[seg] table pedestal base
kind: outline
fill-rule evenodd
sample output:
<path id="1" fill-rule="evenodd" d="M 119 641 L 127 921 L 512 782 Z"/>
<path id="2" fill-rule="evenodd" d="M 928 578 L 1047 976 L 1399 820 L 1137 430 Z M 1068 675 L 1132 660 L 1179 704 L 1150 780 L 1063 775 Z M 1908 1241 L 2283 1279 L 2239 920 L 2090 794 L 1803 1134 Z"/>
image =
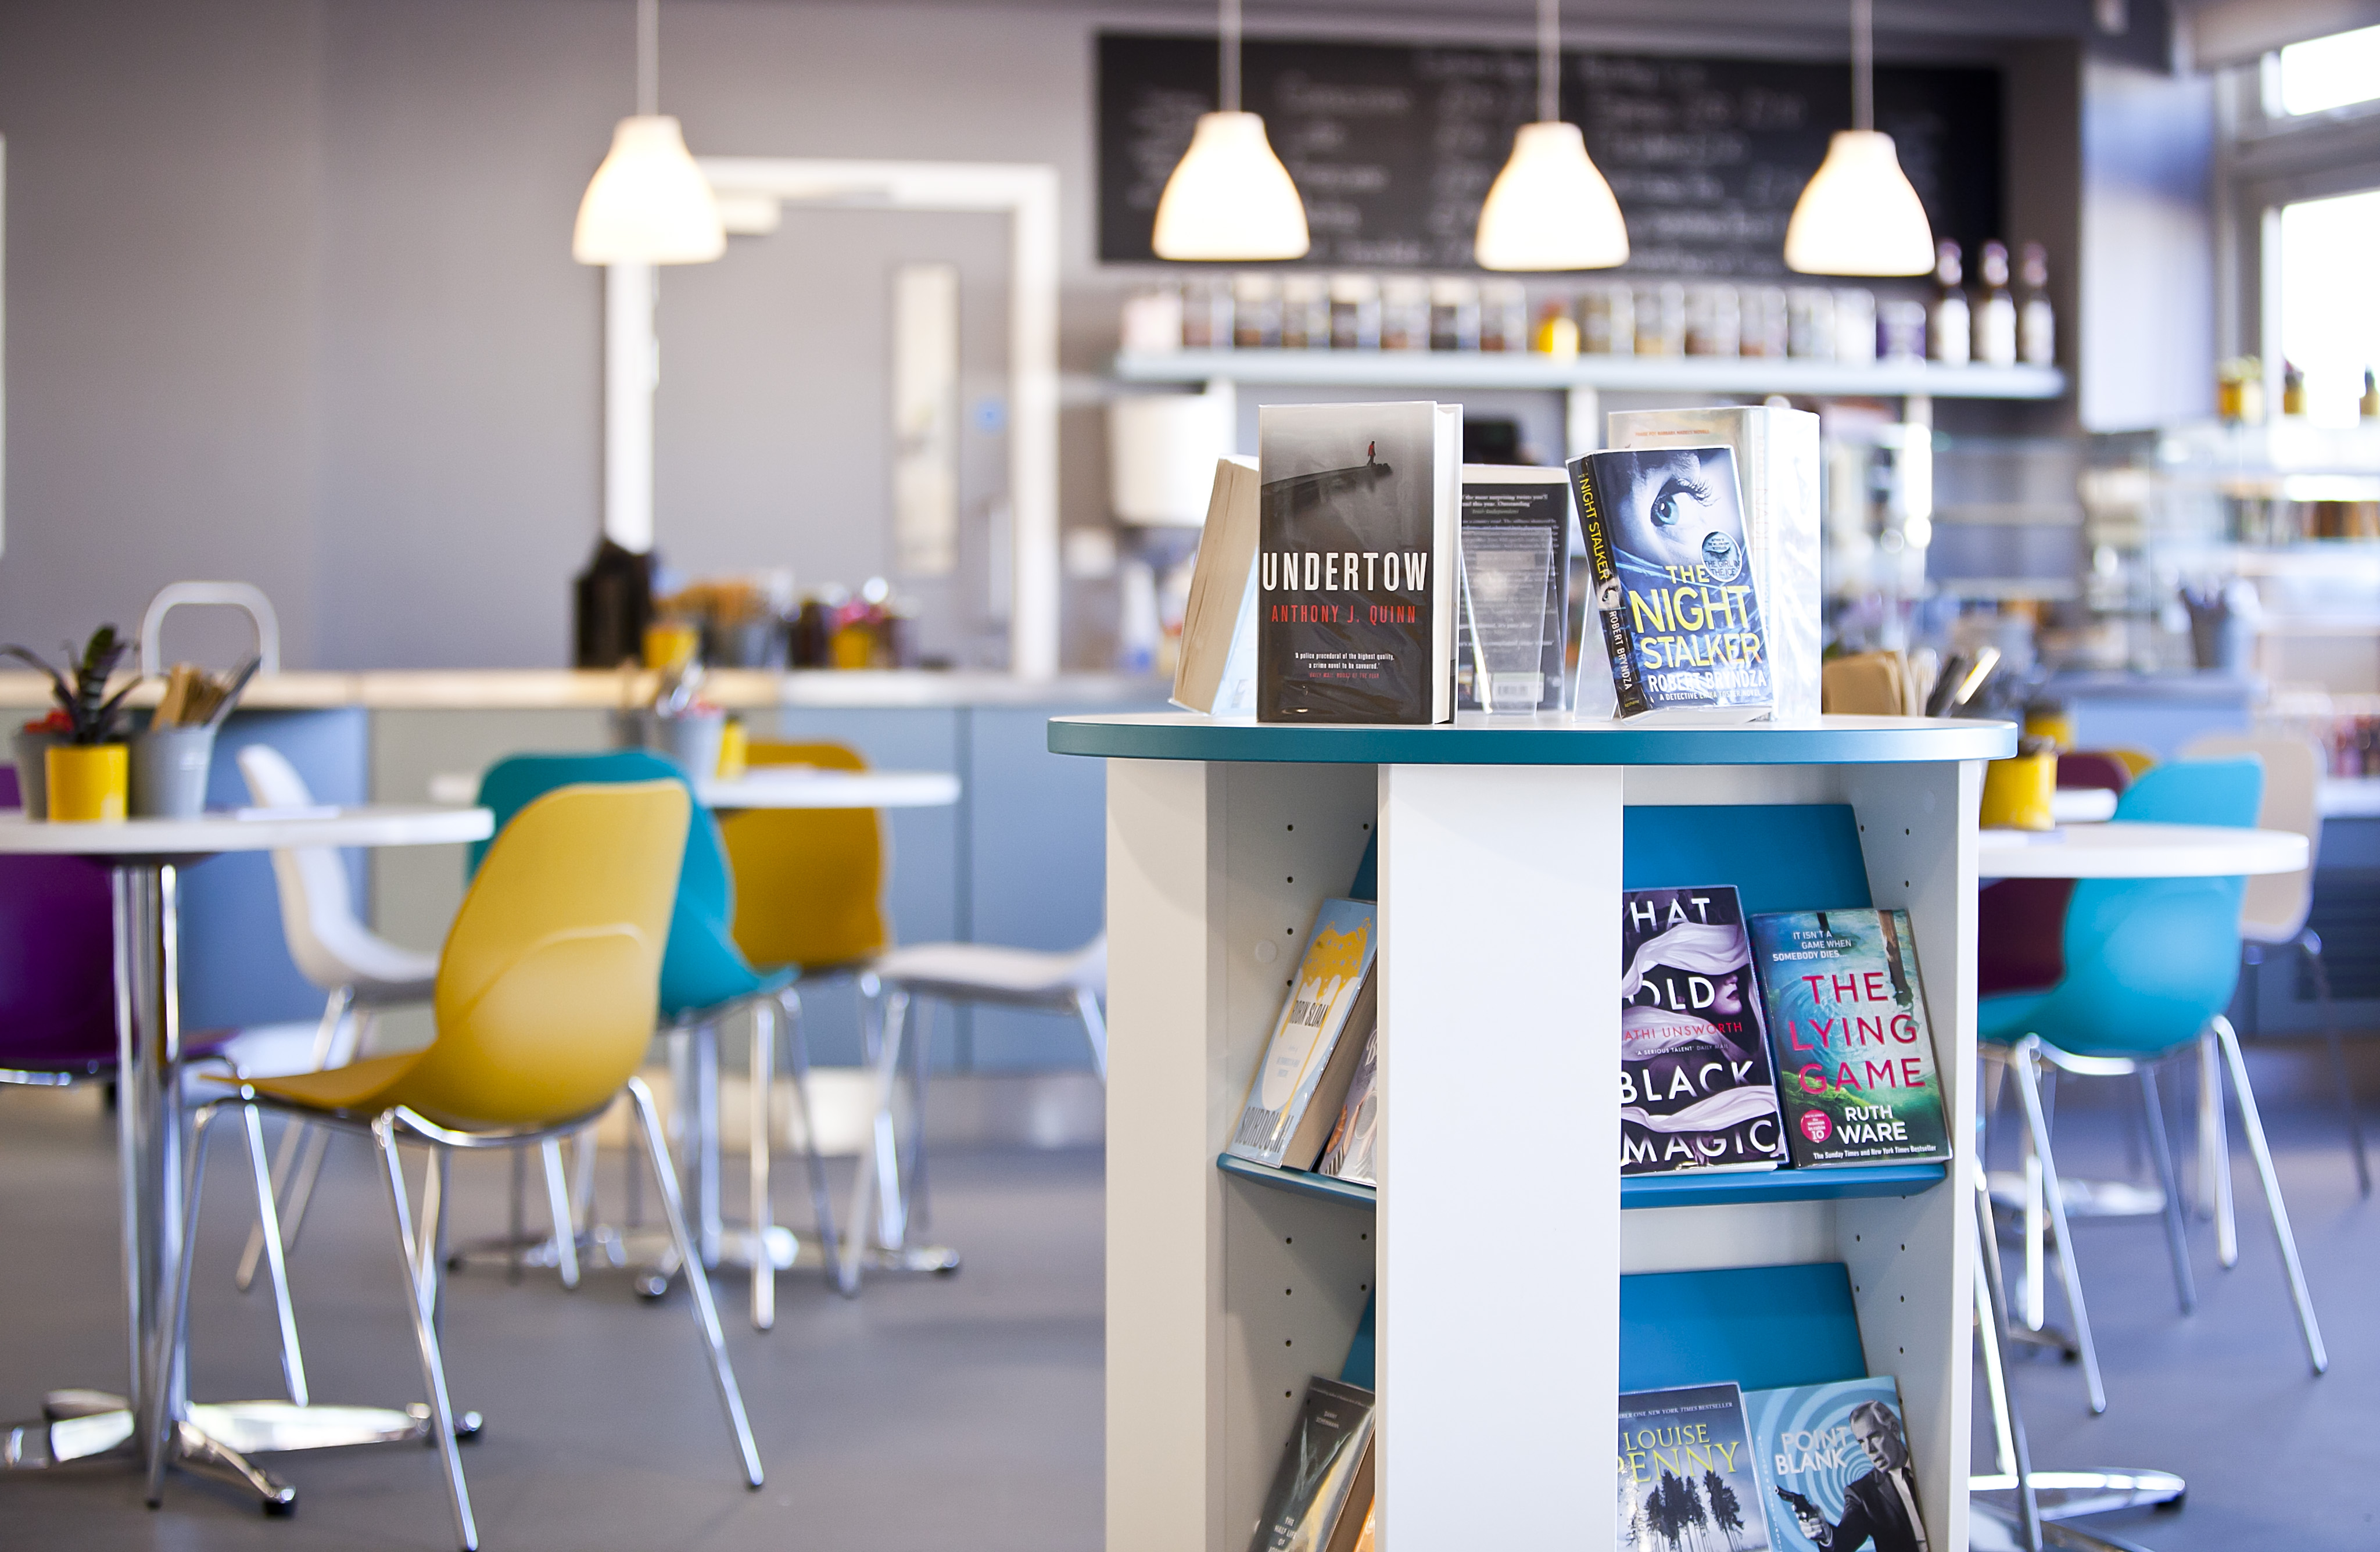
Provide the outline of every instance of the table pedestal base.
<path id="1" fill-rule="evenodd" d="M 431 1441 L 431 1409 L 421 1402 L 396 1409 L 253 1400 L 191 1404 L 176 1427 L 168 1465 L 254 1493 L 268 1514 L 288 1514 L 296 1508 L 298 1490 L 251 1461 L 251 1455 L 363 1445 Z M 133 1416 L 124 1397 L 92 1389 L 63 1389 L 45 1395 L 42 1419 L 0 1431 L 0 1470 L 40 1470 L 86 1461 L 114 1458 L 135 1461 Z M 480 1413 L 467 1411 L 456 1417 L 457 1439 L 475 1437 L 483 1425 Z"/>

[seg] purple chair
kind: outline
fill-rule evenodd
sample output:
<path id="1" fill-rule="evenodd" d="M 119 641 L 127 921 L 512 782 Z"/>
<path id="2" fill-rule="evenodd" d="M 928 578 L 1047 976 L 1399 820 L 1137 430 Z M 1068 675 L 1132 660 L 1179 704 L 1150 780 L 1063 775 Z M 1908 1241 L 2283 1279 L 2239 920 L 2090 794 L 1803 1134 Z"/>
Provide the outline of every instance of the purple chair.
<path id="1" fill-rule="evenodd" d="M 112 892 L 106 869 L 81 858 L 0 854 L 0 1085 L 63 1086 L 114 1079 L 117 1065 Z M 285 1372 L 292 1400 L 304 1404 L 308 1393 L 283 1260 L 277 1253 L 269 1257 L 280 1318 Z M 247 1138 L 264 1220 L 277 1228 L 263 1156 L 261 1127 L 255 1106 L 245 1107 Z M 197 1032 L 183 1042 L 182 1065 L 212 1061 L 237 1069 L 224 1052 L 237 1030 Z M 0 765 L 0 809 L 21 808 L 17 774 L 12 766 Z"/>
<path id="2" fill-rule="evenodd" d="M 117 1061 L 110 884 L 104 868 L 80 858 L 0 854 L 0 1082 L 55 1085 L 112 1076 Z M 20 807 L 16 770 L 0 765 L 0 807 Z"/>

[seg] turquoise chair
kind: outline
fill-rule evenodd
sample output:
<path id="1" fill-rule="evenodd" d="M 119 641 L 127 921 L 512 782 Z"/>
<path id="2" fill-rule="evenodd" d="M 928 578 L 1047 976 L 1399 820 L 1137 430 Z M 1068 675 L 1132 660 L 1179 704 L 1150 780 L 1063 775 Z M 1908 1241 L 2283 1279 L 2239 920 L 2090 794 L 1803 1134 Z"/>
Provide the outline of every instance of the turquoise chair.
<path id="1" fill-rule="evenodd" d="M 698 801 L 688 833 L 661 975 L 660 1020 L 664 1033 L 687 1037 L 674 1063 L 683 1109 L 690 1097 L 697 1240 L 706 1265 L 716 1266 L 727 1235 L 721 1223 L 718 1183 L 718 1024 L 725 1017 L 747 1012 L 753 1022 L 751 1046 L 750 1219 L 744 1249 L 753 1267 L 753 1325 L 762 1330 L 772 1327 L 776 1255 L 770 1247 L 770 1102 L 780 1042 L 798 1108 L 816 1221 L 830 1283 L 843 1280 L 808 1089 L 808 1061 L 793 969 L 760 970 L 749 963 L 734 938 L 734 880 L 717 821 Z M 499 836 L 514 816 L 543 794 L 562 786 L 670 780 L 694 792 L 678 766 L 648 750 L 620 750 L 591 754 L 535 754 L 508 757 L 484 773 L 478 802 L 492 811 Z M 643 1291 L 657 1297 L 677 1271 L 673 1254 L 645 1276 Z M 574 1237 L 557 1231 L 554 1243 L 567 1285 L 576 1281 Z M 561 1211 L 559 1149 L 547 1143 L 549 1190 Z M 475 871 L 492 840 L 471 846 L 466 870 Z M 581 1182 L 591 1186 L 591 1172 L 580 1170 Z"/>
<path id="2" fill-rule="evenodd" d="M 2195 1302 L 2179 1189 L 2155 1077 L 2157 1066 L 2196 1056 L 2218 1125 L 2224 1067 L 2228 1067 L 2289 1279 L 2307 1350 L 2316 1374 L 2328 1364 L 2235 1032 L 2225 1015 L 2238 978 L 2241 878 L 2081 880 L 2070 896 L 2062 928 L 2064 976 L 2048 989 L 1979 998 L 1978 1035 L 1984 1056 L 2013 1073 L 2024 1112 L 2029 1146 L 2025 1323 L 2042 1327 L 2042 1209 L 2053 1234 L 2093 1413 L 2104 1412 L 2106 1400 L 2070 1237 L 2065 1198 L 2052 1155 L 2040 1066 L 2078 1076 L 2135 1078 L 2162 1189 L 2162 1210 L 2181 1310 L 2189 1314 Z M 2253 827 L 2264 780 L 2258 760 L 2171 762 L 2144 772 L 2119 798 L 2115 821 Z"/>

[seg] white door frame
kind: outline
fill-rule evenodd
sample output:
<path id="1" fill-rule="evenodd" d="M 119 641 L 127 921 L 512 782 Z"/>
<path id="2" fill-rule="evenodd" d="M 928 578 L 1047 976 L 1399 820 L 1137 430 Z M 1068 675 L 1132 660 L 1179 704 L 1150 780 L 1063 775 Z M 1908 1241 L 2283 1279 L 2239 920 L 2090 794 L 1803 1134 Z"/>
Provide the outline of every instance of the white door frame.
<path id="1" fill-rule="evenodd" d="M 731 234 L 773 231 L 783 204 L 1007 214 L 1011 219 L 1009 438 L 1010 661 L 1012 674 L 1027 680 L 1055 677 L 1060 656 L 1060 562 L 1057 455 L 1058 409 L 1059 185 L 1056 168 L 1040 164 L 886 162 L 705 156 L 697 164 L 714 187 Z M 650 265 L 613 265 L 608 277 L 605 348 L 605 533 L 639 552 L 652 545 L 653 392 L 658 349 L 652 320 L 653 278 Z"/>

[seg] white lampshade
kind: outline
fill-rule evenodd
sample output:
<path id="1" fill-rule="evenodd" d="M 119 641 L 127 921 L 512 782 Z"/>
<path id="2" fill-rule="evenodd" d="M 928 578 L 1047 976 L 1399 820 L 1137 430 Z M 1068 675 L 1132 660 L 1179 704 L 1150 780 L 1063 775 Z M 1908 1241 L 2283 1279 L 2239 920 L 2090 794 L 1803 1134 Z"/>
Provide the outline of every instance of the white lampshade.
<path id="1" fill-rule="evenodd" d="M 1837 130 L 1825 161 L 1802 193 L 1789 223 L 1783 255 L 1788 268 L 1800 273 L 1832 275 L 1883 276 L 1918 275 L 1931 273 L 1936 263 L 1934 238 L 1923 204 L 1900 166 L 1892 137 L 1879 131 Z"/>
<path id="2" fill-rule="evenodd" d="M 1287 170 L 1269 147 L 1261 115 L 1245 112 L 1214 112 L 1199 115 L 1190 147 L 1169 178 L 1156 213 L 1151 247 L 1160 259 L 1188 261 L 1255 261 L 1295 259 L 1307 253 L 1310 240 L 1302 200 Z"/>
<path id="3" fill-rule="evenodd" d="M 688 152 L 676 117 L 651 114 L 619 120 L 612 148 L 591 179 L 578 211 L 573 242 L 573 258 L 584 264 L 642 263 L 667 264 L 711 261 L 724 253 L 725 234 L 713 191 Z"/>
<path id="4" fill-rule="evenodd" d="M 1512 156 L 1495 181 L 1481 210 L 1474 253 L 1481 267 L 1496 271 L 1557 271 L 1611 267 L 1626 262 L 1630 250 L 1625 224 L 1609 186 L 1589 157 L 1578 125 L 1560 120 L 1524 124 L 1517 132 Z"/>

